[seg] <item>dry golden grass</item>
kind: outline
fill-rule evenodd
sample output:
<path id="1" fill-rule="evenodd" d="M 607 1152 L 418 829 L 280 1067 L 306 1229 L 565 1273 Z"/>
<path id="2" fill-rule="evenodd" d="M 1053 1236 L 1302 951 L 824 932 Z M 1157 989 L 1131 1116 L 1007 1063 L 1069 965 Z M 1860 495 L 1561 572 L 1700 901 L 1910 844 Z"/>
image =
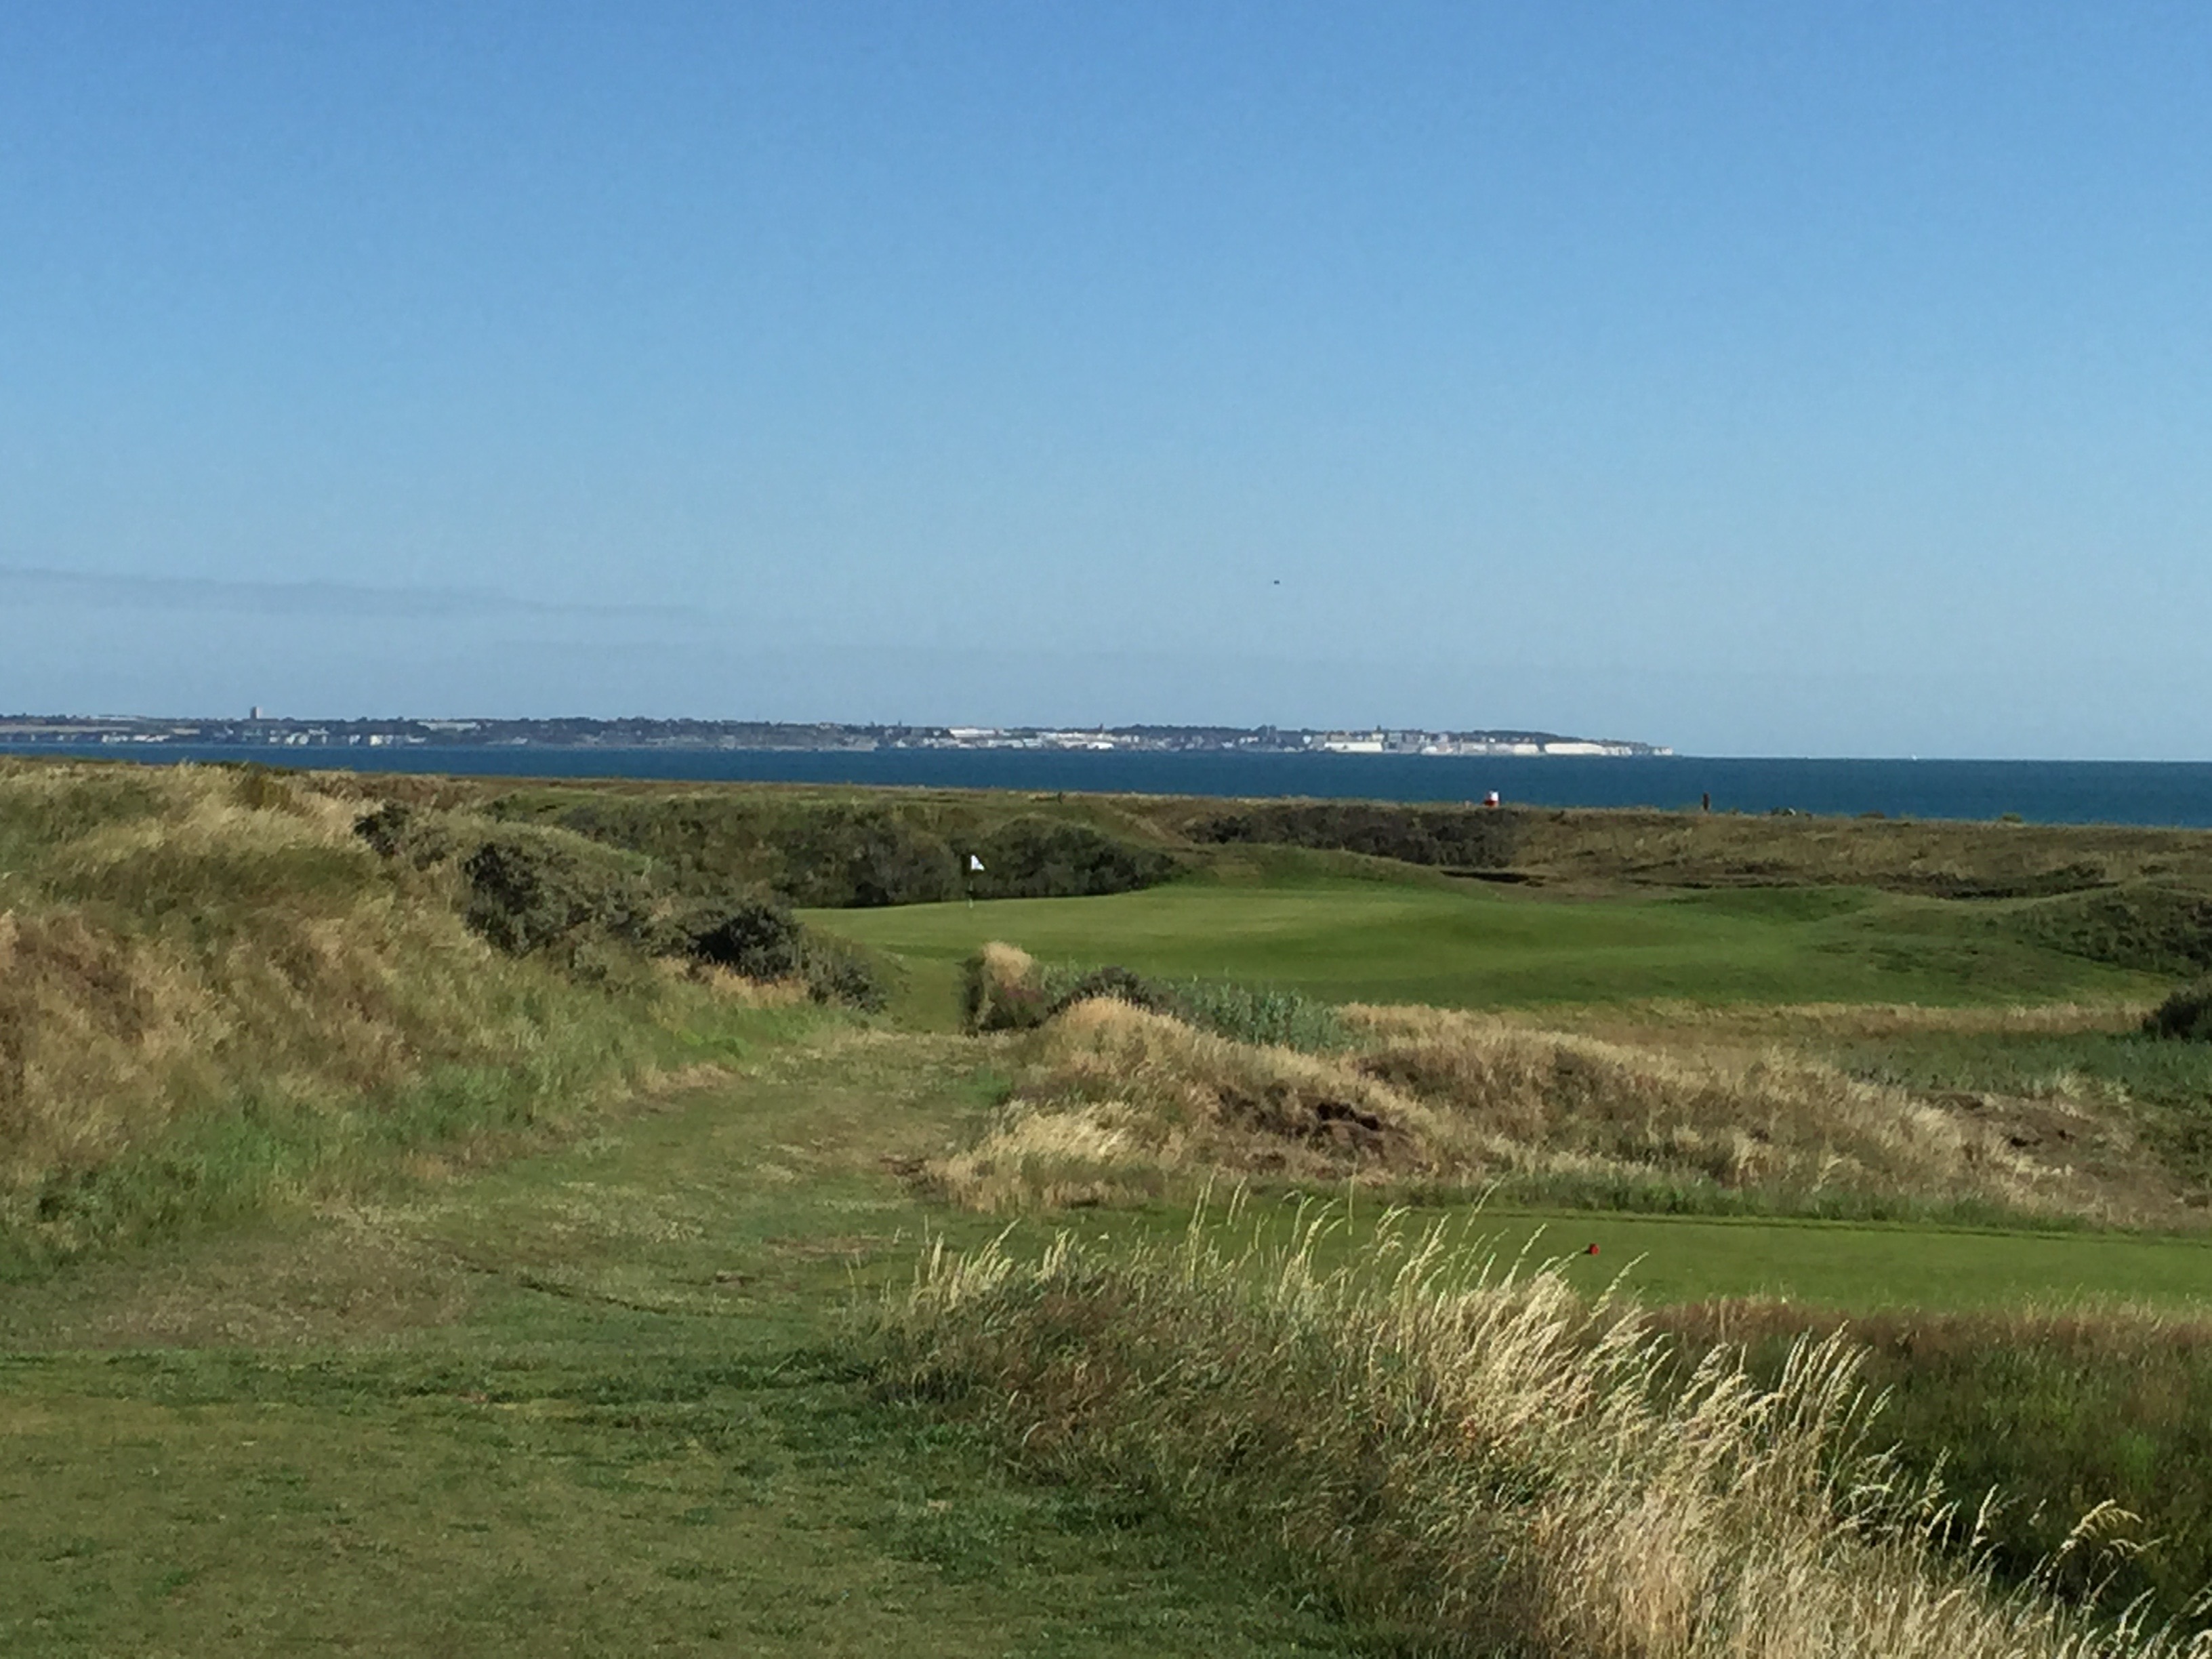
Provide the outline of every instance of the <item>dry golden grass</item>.
<path id="1" fill-rule="evenodd" d="M 1367 1044 L 1353 1054 L 1323 1056 L 1236 1042 L 1111 1000 L 1073 1008 L 1016 1048 L 1022 1062 L 1012 1095 L 976 1146 L 932 1165 L 933 1179 L 953 1200 L 983 1210 L 1117 1201 L 1178 1190 L 1212 1176 L 1478 1187 L 1499 1181 L 1763 1194 L 1801 1203 L 1834 1194 L 2111 1220 L 2137 1218 L 2160 1198 L 2012 1145 L 2001 1126 L 1895 1089 L 1863 1083 L 1778 1048 L 1700 1051 L 1632 1046 L 1481 1015 L 1423 1008 L 1345 1010 Z M 2083 1109 L 2066 1152 L 2125 1136 L 2124 1127 Z"/>
<path id="2" fill-rule="evenodd" d="M 1437 1155 L 1449 1130 L 1420 1103 L 1328 1060 L 1289 1050 L 1241 1044 L 1110 999 L 1097 999 L 1072 1006 L 1035 1036 L 1014 1093 L 978 1146 L 932 1165 L 932 1178 L 956 1201 L 984 1209 L 1106 1201 L 1159 1192 L 1172 1178 L 1221 1170 L 1333 1179 L 1352 1170 L 1401 1175 L 1442 1170 Z"/>
<path id="3" fill-rule="evenodd" d="M 2149 1005 L 2140 998 L 1988 1006 L 1869 1003 L 1713 1004 L 1664 1000 L 1548 1007 L 1540 1010 L 1499 1011 L 1498 1019 L 1528 1028 L 1566 1030 L 1619 1042 L 1663 1048 L 1850 1041 L 1934 1035 L 2066 1036 L 2138 1030 Z"/>
<path id="4" fill-rule="evenodd" d="M 1287 1250 L 1224 1256 L 1195 1226 L 1188 1247 L 1115 1258 L 1060 1240 L 1039 1262 L 1019 1263 L 998 1250 L 927 1259 L 908 1299 L 887 1310 L 885 1332 L 899 1375 L 927 1396 L 980 1407 L 1039 1472 L 1118 1488 L 1210 1523 L 1243 1549 L 1276 1550 L 1285 1567 L 1420 1651 L 1731 1659 L 2069 1659 L 2212 1653 L 2212 1637 L 2174 1642 L 2123 1623 L 2100 1630 L 2051 1595 L 2001 1592 L 1951 1552 L 1960 1519 L 1869 1450 L 1855 1352 L 1839 1339 L 1799 1344 L 1776 1383 L 1761 1387 L 1727 1353 L 1712 1354 L 1684 1381 L 1671 1373 L 1668 1348 L 1632 1315 L 1589 1301 L 1558 1273 L 1464 1268 L 1436 1231 L 1413 1241 L 1385 1231 L 1369 1259 L 1334 1273 L 1316 1269 L 1310 1233 Z"/>

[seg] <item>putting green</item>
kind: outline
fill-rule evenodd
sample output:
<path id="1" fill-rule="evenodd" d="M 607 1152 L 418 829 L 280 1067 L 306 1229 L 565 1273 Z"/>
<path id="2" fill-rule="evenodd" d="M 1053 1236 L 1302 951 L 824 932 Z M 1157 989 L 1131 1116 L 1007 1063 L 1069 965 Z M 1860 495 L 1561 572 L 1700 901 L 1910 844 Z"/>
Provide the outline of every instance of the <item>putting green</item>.
<path id="1" fill-rule="evenodd" d="M 1043 958 L 1121 965 L 1161 976 L 1231 978 L 1273 983 L 1325 999 L 1473 1006 L 1666 999 L 1714 1003 L 1838 1001 L 1978 1004 L 2146 993 L 2149 981 L 2035 946 L 2007 933 L 1990 907 L 1838 889 L 1760 890 L 1567 898 L 1421 877 L 1399 881 L 1322 877 L 1241 883 L 1200 878 L 1119 896 L 808 912 L 810 925 L 909 958 L 934 988 L 951 984 L 943 969 L 990 939 L 1006 939 Z"/>

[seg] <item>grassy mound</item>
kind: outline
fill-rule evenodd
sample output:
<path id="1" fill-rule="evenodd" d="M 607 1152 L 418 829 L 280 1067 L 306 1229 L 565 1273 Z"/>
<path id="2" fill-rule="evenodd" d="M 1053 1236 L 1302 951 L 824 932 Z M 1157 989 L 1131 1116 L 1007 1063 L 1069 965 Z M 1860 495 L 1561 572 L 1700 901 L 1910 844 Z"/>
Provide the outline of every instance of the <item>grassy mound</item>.
<path id="1" fill-rule="evenodd" d="M 222 768 L 131 771 L 40 765 L 0 769 L 0 1254 L 42 1258 L 256 1211 L 271 1203 L 382 1178 L 417 1152 L 461 1149 L 544 1132 L 718 1053 L 772 1016 L 608 941 L 643 939 L 658 912 L 639 871 L 600 871 L 563 850 L 485 842 L 465 854 L 451 823 L 393 830 L 390 858 L 355 831 L 360 803 L 298 779 Z"/>
<path id="2" fill-rule="evenodd" d="M 1316 1054 L 1236 1041 L 1111 996 L 1068 1006 L 1027 1037 L 1010 1096 L 976 1145 L 930 1166 L 937 1187 L 965 1206 L 988 1209 L 1136 1200 L 1190 1189 L 1217 1176 L 1304 1183 L 1354 1180 L 1409 1191 L 1494 1187 L 1525 1199 L 1662 1209 L 1769 1211 L 1846 1216 L 1904 1215 L 1942 1211 L 2110 1218 L 2112 1195 L 1968 1115 L 1786 1055 L 1697 1059 L 1441 1010 L 1352 1008 L 1344 1014 L 1364 1039 L 1352 1053 Z M 1000 946 L 1000 968 L 1018 972 L 1024 959 Z"/>
<path id="3" fill-rule="evenodd" d="M 2191 974 L 2212 970 L 2212 893 L 2161 883 L 2144 883 L 2027 907 L 2019 913 L 2014 924 L 2029 939 L 2068 953 L 2117 966 L 2163 974 Z"/>
<path id="4" fill-rule="evenodd" d="M 990 1249 L 963 1259 L 939 1253 L 884 1322 L 890 1370 L 908 1393 L 980 1416 L 1033 1472 L 1196 1520 L 1241 1552 L 1269 1554 L 1283 1576 L 1322 1590 L 1407 1650 L 1447 1654 L 1613 1654 L 1659 1659 L 1756 1653 L 1783 1659 L 1844 1653 L 1950 1658 L 2161 1655 L 2185 1650 L 2127 1629 L 2098 1631 L 2055 1598 L 1996 1590 L 1982 1571 L 1943 1554 L 1955 1517 L 1866 1446 L 1867 1403 L 1842 1342 L 1798 1345 L 1771 1388 L 1720 1356 L 1674 1379 L 1664 1344 L 1547 1269 L 1525 1277 L 1456 1268 L 1435 1233 L 1337 1273 L 1316 1269 L 1308 1239 L 1282 1253 L 1225 1256 L 1194 1228 L 1188 1245 L 1115 1257 L 1062 1239 L 1032 1266 Z"/>

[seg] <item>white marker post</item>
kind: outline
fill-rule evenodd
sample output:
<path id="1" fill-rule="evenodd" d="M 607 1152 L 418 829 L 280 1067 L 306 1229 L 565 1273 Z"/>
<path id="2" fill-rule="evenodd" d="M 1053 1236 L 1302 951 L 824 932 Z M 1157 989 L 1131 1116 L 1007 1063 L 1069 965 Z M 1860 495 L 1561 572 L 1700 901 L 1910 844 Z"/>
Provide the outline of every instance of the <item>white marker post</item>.
<path id="1" fill-rule="evenodd" d="M 972 875 L 984 872 L 985 866 L 980 857 L 971 853 L 968 859 L 968 872 L 970 878 L 967 884 L 967 896 L 969 908 L 972 909 L 975 902 L 972 889 Z"/>

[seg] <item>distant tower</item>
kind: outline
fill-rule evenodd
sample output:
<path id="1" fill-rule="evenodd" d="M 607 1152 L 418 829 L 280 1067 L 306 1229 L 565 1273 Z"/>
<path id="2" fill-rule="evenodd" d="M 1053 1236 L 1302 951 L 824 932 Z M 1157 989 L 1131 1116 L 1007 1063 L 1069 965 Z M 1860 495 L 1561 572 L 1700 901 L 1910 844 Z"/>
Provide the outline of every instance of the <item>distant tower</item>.
<path id="1" fill-rule="evenodd" d="M 264 719 L 264 711 L 261 705 L 252 705 L 250 713 L 250 717 L 252 720 L 258 721 Z"/>

